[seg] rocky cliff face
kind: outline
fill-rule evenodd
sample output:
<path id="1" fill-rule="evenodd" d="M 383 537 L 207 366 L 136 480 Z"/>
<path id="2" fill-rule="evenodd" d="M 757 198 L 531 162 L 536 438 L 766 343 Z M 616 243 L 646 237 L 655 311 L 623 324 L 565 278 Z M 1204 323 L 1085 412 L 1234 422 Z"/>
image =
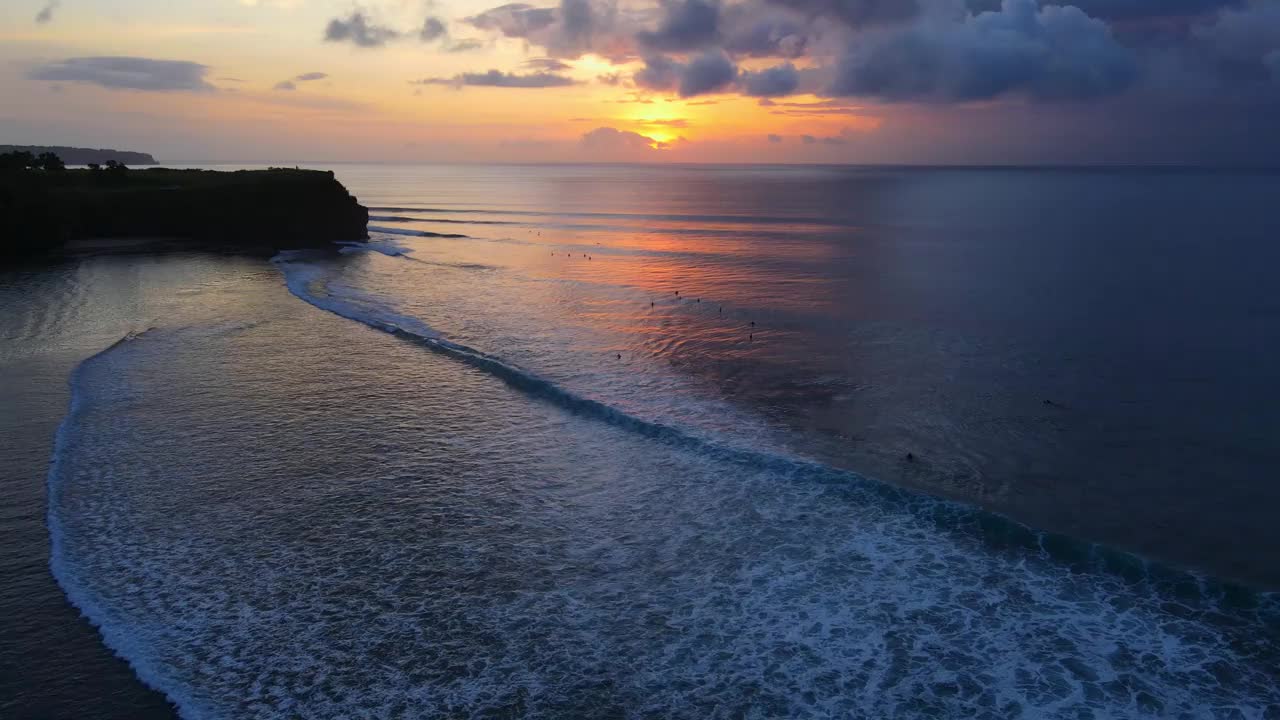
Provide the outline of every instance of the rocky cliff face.
<path id="1" fill-rule="evenodd" d="M 30 255 L 55 250 L 69 240 L 102 237 L 172 238 L 197 240 L 215 247 L 262 250 L 327 246 L 331 242 L 367 239 L 368 213 L 329 172 L 282 169 L 228 172 L 156 170 L 42 172 L 28 170 L 0 176 L 0 256 Z"/>

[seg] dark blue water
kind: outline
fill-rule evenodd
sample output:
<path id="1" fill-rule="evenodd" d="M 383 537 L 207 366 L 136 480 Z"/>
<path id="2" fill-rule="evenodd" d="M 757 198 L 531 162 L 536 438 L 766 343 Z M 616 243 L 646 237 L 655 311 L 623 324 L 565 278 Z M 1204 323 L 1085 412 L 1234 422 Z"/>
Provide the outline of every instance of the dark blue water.
<path id="1" fill-rule="evenodd" d="M 1280 306 L 1269 291 L 1280 213 L 1272 207 L 1280 179 L 1267 174 L 810 168 L 350 167 L 338 175 L 380 219 L 371 248 L 285 254 L 269 265 L 191 257 L 85 259 L 81 270 L 12 295 L 4 331 L 12 346 L 35 354 L 72 328 L 96 328 L 105 349 L 78 367 L 48 482 L 54 575 L 144 681 L 170 695 L 185 717 L 1266 717 L 1280 711 L 1280 609 L 1265 589 L 1280 585 L 1275 508 L 1280 376 L 1269 361 L 1280 344 Z"/>

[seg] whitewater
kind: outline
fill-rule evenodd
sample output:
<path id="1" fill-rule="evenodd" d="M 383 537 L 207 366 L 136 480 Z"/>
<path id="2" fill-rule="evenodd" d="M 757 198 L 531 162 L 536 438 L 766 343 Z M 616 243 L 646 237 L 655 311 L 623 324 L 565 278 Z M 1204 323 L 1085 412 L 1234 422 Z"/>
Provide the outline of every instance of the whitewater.
<path id="1" fill-rule="evenodd" d="M 1207 580 L 1085 550 L 1076 566 L 1032 533 L 989 529 L 1004 519 L 907 493 L 803 460 L 718 443 L 584 398 L 487 353 L 450 341 L 424 323 L 344 286 L 300 252 L 276 259 L 291 292 L 313 305 L 392 335 L 377 350 L 394 356 L 393 390 L 346 386 L 377 409 L 378 427 L 350 426 L 311 416 L 298 427 L 271 428 L 280 408 L 246 399 L 211 376 L 184 377 L 182 396 L 199 399 L 154 412 L 173 393 L 172 374 L 190 358 L 271 325 L 235 324 L 158 329 L 131 336 L 84 363 L 72 378 L 75 400 L 60 435 L 49 483 L 54 573 L 69 595 L 146 682 L 168 694 L 189 718 L 486 716 L 511 712 L 530 717 L 842 717 L 847 716 L 1264 717 L 1276 707 L 1275 647 L 1266 639 L 1280 616 L 1273 596 L 1238 593 Z M 483 409 L 511 428 L 499 436 L 470 425 L 467 395 L 416 386 L 401 361 L 430 366 L 433 375 L 473 370 L 466 389 L 506 395 Z M 376 444 L 379 461 L 354 477 L 306 462 L 304 476 L 281 472 L 281 455 L 318 444 Z M 428 410 L 442 436 L 431 443 L 392 422 L 410 408 Z M 292 402 L 324 405 L 326 392 L 317 385 Z M 262 388 L 279 367 L 238 380 Z"/>
<path id="2" fill-rule="evenodd" d="M 1139 402 L 1129 397 L 1102 423 L 1085 377 L 1030 350 L 1032 329 L 1015 345 L 945 314 L 903 301 L 884 256 L 859 243 L 839 275 L 877 298 L 855 302 L 833 290 L 836 246 L 874 223 L 833 219 L 826 231 L 810 227 L 822 210 L 773 208 L 761 224 L 720 205 L 663 213 L 637 206 L 608 210 L 590 197 L 560 225 L 602 223 L 596 231 L 554 230 L 518 192 L 504 195 L 511 214 L 483 208 L 494 178 L 484 176 L 485 193 L 443 188 L 418 206 L 398 184 L 368 183 L 405 232 L 374 232 L 370 243 L 282 254 L 260 266 L 175 257 L 155 271 L 189 290 L 131 293 L 127 274 L 79 294 L 118 292 L 132 322 L 123 338 L 77 366 L 47 481 L 51 566 L 61 589 L 143 681 L 172 699 L 184 718 L 371 717 L 833 717 L 1269 718 L 1280 710 L 1280 601 L 1264 584 L 1228 580 L 1232 566 L 1268 573 L 1266 535 L 1245 510 L 1226 512 L 1245 475 L 1203 490 L 1153 459 L 1169 489 L 1151 493 L 1138 462 L 1103 462 L 1150 441 L 1126 429 L 1131 444 L 1070 460 Z M 680 233 L 617 234 L 647 216 L 682 225 Z M 431 217 L 505 221 L 436 234 Z M 702 222 L 751 225 L 756 235 L 698 234 Z M 49 313 L 33 310 L 24 333 L 36 338 Z M 958 288 L 933 276 L 938 294 Z M 878 276 L 856 266 L 881 262 Z M 1159 518 L 1196 518 L 1171 527 Z"/>

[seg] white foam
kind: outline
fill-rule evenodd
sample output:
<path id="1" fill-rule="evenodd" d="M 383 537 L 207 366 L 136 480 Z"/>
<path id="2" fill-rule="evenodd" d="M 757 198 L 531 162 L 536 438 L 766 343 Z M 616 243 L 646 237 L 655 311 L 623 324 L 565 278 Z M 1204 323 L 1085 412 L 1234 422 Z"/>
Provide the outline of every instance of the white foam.
<path id="1" fill-rule="evenodd" d="M 670 446 L 587 418 L 562 415 L 484 381 L 449 382 L 457 366 L 375 347 L 379 373 L 344 389 L 375 423 L 315 409 L 336 399 L 325 383 L 303 384 L 264 403 L 245 402 L 263 384 L 279 380 L 276 363 L 237 365 L 235 382 L 173 362 L 175 352 L 219 358 L 232 347 L 224 333 L 153 333 L 85 363 L 75 374 L 73 410 L 60 430 L 49 483 L 54 572 L 72 599 L 148 683 L 166 692 L 189 718 L 481 717 L 503 712 L 526 717 L 1049 717 L 1228 716 L 1259 717 L 1279 702 L 1273 635 L 1251 614 L 1172 598 L 1112 576 L 1075 574 L 1034 554 L 993 552 L 971 540 L 942 531 L 861 486 L 816 483 Z M 335 286 L 321 265 L 302 261 L 287 276 L 313 297 L 351 314 L 378 312 L 378 297 Z M 368 358 L 342 356 L 330 366 L 359 368 Z M 434 366 L 439 375 L 414 376 L 418 365 Z"/>
<path id="2" fill-rule="evenodd" d="M 392 257 L 405 256 L 413 250 L 389 238 L 379 238 L 361 242 L 340 242 L 339 252 L 345 254 L 352 254 L 364 252 L 375 252 Z"/>

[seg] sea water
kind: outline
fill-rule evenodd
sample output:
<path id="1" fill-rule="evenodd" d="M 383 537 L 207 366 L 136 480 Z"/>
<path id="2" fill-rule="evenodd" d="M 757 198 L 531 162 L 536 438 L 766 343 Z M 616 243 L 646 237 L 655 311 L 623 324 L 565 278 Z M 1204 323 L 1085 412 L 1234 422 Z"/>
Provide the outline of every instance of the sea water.
<path id="1" fill-rule="evenodd" d="M 343 166 L 337 174 L 372 210 L 370 245 L 281 254 L 268 265 L 179 256 L 161 261 L 184 287 L 150 283 L 101 351 L 78 366 L 48 481 L 52 566 L 61 587 L 144 681 L 172 697 L 185 717 L 1269 717 L 1280 710 L 1280 618 L 1274 506 L 1280 378 L 1267 359 L 1280 345 L 1280 307 L 1268 289 L 1280 216 L 1271 206 L 1278 179 L 1266 174 L 902 169 Z M 31 345 L 59 322 L 29 300 L 15 300 L 14 336 Z M 115 277 L 137 259 L 84 260 L 99 277 Z"/>

